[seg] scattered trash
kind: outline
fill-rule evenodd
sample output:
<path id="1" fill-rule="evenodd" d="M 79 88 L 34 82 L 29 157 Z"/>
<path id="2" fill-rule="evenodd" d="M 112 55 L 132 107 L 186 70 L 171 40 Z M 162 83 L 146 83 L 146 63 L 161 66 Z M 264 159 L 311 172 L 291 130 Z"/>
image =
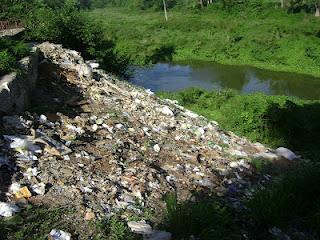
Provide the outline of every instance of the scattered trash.
<path id="1" fill-rule="evenodd" d="M 15 192 L 15 195 L 16 199 L 26 198 L 26 199 L 31 197 L 32 195 L 28 188 L 28 187 L 25 186 L 25 187 L 20 188 L 19 190 Z"/>
<path id="2" fill-rule="evenodd" d="M 71 240 L 71 234 L 67 232 L 61 230 L 53 229 L 52 229 L 49 235 L 49 239 L 52 240 Z"/>
<path id="3" fill-rule="evenodd" d="M 161 149 L 159 145 L 157 144 L 153 146 L 154 151 L 157 153 L 159 153 Z"/>
<path id="4" fill-rule="evenodd" d="M 172 110 L 167 106 L 164 106 L 161 110 L 162 113 L 166 115 L 173 116 L 174 116 L 174 114 Z"/>
<path id="5" fill-rule="evenodd" d="M 152 234 L 153 232 L 152 227 L 148 224 L 144 222 L 131 221 L 127 223 L 131 231 L 135 233 L 145 235 Z"/>
<path id="6" fill-rule="evenodd" d="M 45 193 L 45 189 L 46 185 L 44 183 L 40 183 L 38 184 L 32 185 L 32 190 L 39 195 L 44 195 Z"/>
<path id="7" fill-rule="evenodd" d="M 76 219 L 91 221 L 99 216 L 111 216 L 118 212 L 125 218 L 133 215 L 144 216 L 145 210 L 151 208 L 153 212 L 162 211 L 164 204 L 163 199 L 167 193 L 175 191 L 180 201 L 189 200 L 193 192 L 208 191 L 224 198 L 225 202 L 236 205 L 237 201 L 248 194 L 248 188 L 256 183 L 255 170 L 250 165 L 250 159 L 254 156 L 260 156 L 266 153 L 267 148 L 262 145 L 253 144 L 247 140 L 219 129 L 218 124 L 183 108 L 174 101 L 162 101 L 150 91 L 137 88 L 124 81 L 120 81 L 101 70 L 88 66 L 77 52 L 64 49 L 59 45 L 44 43 L 39 47 L 47 61 L 56 65 L 52 73 L 57 79 L 52 80 L 52 91 L 58 91 L 54 104 L 75 108 L 82 107 L 81 111 L 75 111 L 70 114 L 64 111 L 39 116 L 35 113 L 24 113 L 20 116 L 6 118 L 6 124 L 1 125 L 1 133 L 8 133 L 0 138 L 0 166 L 11 165 L 5 168 L 16 182 L 6 196 L 10 199 L 16 194 L 20 197 L 19 204 L 35 201 L 62 201 L 77 208 Z M 131 231 L 144 235 L 145 240 L 167 240 L 171 238 L 171 233 L 152 230 L 151 225 L 144 222 L 128 222 Z M 60 95 L 61 79 L 71 86 L 75 86 L 75 93 L 70 96 Z M 54 229 L 50 238 L 59 240 L 71 238 L 67 233 Z M 29 202 L 25 198 L 31 197 L 31 193 L 41 195 L 32 197 Z M 279 157 L 270 150 L 272 157 Z"/>
<path id="8" fill-rule="evenodd" d="M 290 150 L 286 148 L 282 147 L 280 147 L 276 149 L 275 153 L 280 157 L 282 157 L 286 159 L 292 161 L 290 160 L 295 160 L 301 157 L 299 156 L 298 156 Z"/>
<path id="9" fill-rule="evenodd" d="M 0 202 L 0 216 L 6 217 L 10 217 L 14 215 L 15 213 L 20 212 L 20 208 L 16 205 L 12 203 L 10 203 Z"/>
<path id="10" fill-rule="evenodd" d="M 21 188 L 21 184 L 20 184 L 16 182 L 15 182 L 11 184 L 9 188 L 9 192 L 14 194 L 18 192 Z"/>
<path id="11" fill-rule="evenodd" d="M 40 124 L 42 124 L 46 123 L 48 119 L 47 118 L 45 115 L 40 115 L 39 120 Z"/>

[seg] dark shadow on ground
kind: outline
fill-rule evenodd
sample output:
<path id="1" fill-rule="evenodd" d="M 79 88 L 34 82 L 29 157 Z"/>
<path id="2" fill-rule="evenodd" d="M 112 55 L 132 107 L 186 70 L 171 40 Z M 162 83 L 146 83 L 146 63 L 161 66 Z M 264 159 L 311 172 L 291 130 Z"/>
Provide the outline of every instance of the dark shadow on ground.
<path id="1" fill-rule="evenodd" d="M 63 114 L 72 118 L 78 115 L 83 111 L 80 105 L 84 102 L 84 98 L 81 92 L 79 87 L 67 79 L 77 78 L 78 77 L 76 73 L 67 71 L 60 69 L 55 65 L 51 63 L 46 61 L 39 65 L 39 75 L 36 89 L 33 91 L 31 99 L 31 108 L 28 110 L 31 112 L 35 112 L 41 114 L 46 114 L 52 116 L 59 112 Z"/>
<path id="2" fill-rule="evenodd" d="M 59 112 L 72 118 L 78 115 L 82 112 L 81 103 L 85 102 L 79 87 L 70 81 L 73 78 L 78 78 L 77 74 L 73 72 L 67 72 L 59 68 L 55 65 L 44 60 L 39 66 L 39 75 L 36 87 L 31 96 L 31 105 L 28 110 L 32 113 L 45 114 L 51 120 L 50 118 L 58 118 L 56 113 Z M 21 135 L 30 135 L 32 132 L 21 132 L 16 129 L 5 129 L 2 122 L 2 116 L 0 116 L 0 149 L 1 147 L 0 155 L 0 201 L 5 201 L 6 197 L 5 193 L 8 192 L 8 188 L 12 183 L 14 177 L 19 177 L 18 175 L 17 167 L 15 159 L 5 142 L 2 138 L 3 135 L 12 135 L 16 136 Z M 7 158 L 10 166 L 1 163 L 4 158 Z"/>

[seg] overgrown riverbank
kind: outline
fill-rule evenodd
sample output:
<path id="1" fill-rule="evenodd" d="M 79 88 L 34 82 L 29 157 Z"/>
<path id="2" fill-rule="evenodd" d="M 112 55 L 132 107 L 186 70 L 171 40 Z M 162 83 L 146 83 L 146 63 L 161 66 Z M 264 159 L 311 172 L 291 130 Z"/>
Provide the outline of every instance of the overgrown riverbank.
<path id="1" fill-rule="evenodd" d="M 115 40 L 117 51 L 123 55 L 130 56 L 135 64 L 144 64 L 161 61 L 199 60 L 212 61 L 228 64 L 250 65 L 270 70 L 296 72 L 320 76 L 320 39 L 318 35 L 319 20 L 312 15 L 303 13 L 295 14 L 288 14 L 283 10 L 273 8 L 260 10 L 262 12 L 253 12 L 249 10 L 237 12 L 228 12 L 210 7 L 201 11 L 184 9 L 185 10 L 170 10 L 169 15 L 169 22 L 165 22 L 162 12 L 130 10 L 123 8 L 108 7 L 103 9 L 96 9 L 89 12 L 92 18 L 101 20 L 106 36 Z"/>
<path id="2" fill-rule="evenodd" d="M 224 129 L 232 131 L 239 135 L 245 136 L 253 141 L 258 141 L 275 147 L 284 146 L 294 149 L 309 157 L 317 157 L 320 153 L 319 148 L 320 144 L 319 140 L 320 124 L 320 101 L 314 101 L 302 100 L 285 96 L 270 96 L 257 93 L 258 94 L 240 95 L 233 91 L 210 91 L 194 88 L 175 93 L 160 93 L 159 95 L 163 97 L 178 100 L 179 104 L 208 118 L 218 122 Z"/>

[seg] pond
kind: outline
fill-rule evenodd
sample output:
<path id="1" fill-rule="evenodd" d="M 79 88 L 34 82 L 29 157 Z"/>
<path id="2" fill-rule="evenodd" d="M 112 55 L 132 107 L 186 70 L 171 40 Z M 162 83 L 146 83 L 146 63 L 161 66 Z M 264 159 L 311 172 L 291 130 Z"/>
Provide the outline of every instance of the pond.
<path id="1" fill-rule="evenodd" d="M 293 73 L 279 72 L 264 70 L 248 66 L 240 66 L 226 65 L 210 62 L 194 62 L 174 63 L 159 63 L 151 66 L 143 67 L 133 67 L 133 73 L 130 79 L 131 83 L 150 89 L 155 92 L 160 91 L 177 91 L 191 87 L 200 87 L 208 90 L 232 89 L 237 90 L 243 94 L 255 92 L 262 92 L 271 95 L 283 95 L 294 96 L 306 99 L 320 99 L 320 78 L 318 78 L 307 75 Z"/>

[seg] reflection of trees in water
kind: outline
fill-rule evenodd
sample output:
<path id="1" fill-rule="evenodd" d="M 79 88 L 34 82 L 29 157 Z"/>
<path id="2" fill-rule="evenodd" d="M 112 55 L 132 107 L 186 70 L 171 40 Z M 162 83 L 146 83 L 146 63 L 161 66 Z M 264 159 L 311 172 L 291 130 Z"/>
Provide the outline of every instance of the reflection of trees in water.
<path id="1" fill-rule="evenodd" d="M 215 63 L 205 63 L 197 62 L 192 64 L 192 71 L 190 75 L 193 78 L 212 83 L 217 86 L 221 88 L 228 88 L 235 89 L 241 91 L 243 87 L 249 80 L 246 76 L 246 68 L 239 66 L 235 66 L 223 65 Z"/>
<path id="2" fill-rule="evenodd" d="M 270 71 L 246 66 L 233 66 L 210 63 L 192 62 L 192 71 L 190 74 L 192 78 L 199 79 L 203 81 L 212 82 L 216 85 L 222 88 L 229 88 L 238 90 L 242 92 L 249 92 L 260 91 L 271 94 L 282 95 L 290 95 L 310 99 L 319 99 L 320 95 L 320 79 L 311 76 L 300 74 Z"/>
<path id="3" fill-rule="evenodd" d="M 259 69 L 254 69 L 255 74 L 256 78 L 260 81 L 270 81 L 270 89 L 273 94 L 283 95 L 283 94 L 301 97 L 311 99 L 319 99 L 320 95 L 320 79 L 311 76 L 300 74 L 280 72 L 276 72 L 263 70 Z"/>

